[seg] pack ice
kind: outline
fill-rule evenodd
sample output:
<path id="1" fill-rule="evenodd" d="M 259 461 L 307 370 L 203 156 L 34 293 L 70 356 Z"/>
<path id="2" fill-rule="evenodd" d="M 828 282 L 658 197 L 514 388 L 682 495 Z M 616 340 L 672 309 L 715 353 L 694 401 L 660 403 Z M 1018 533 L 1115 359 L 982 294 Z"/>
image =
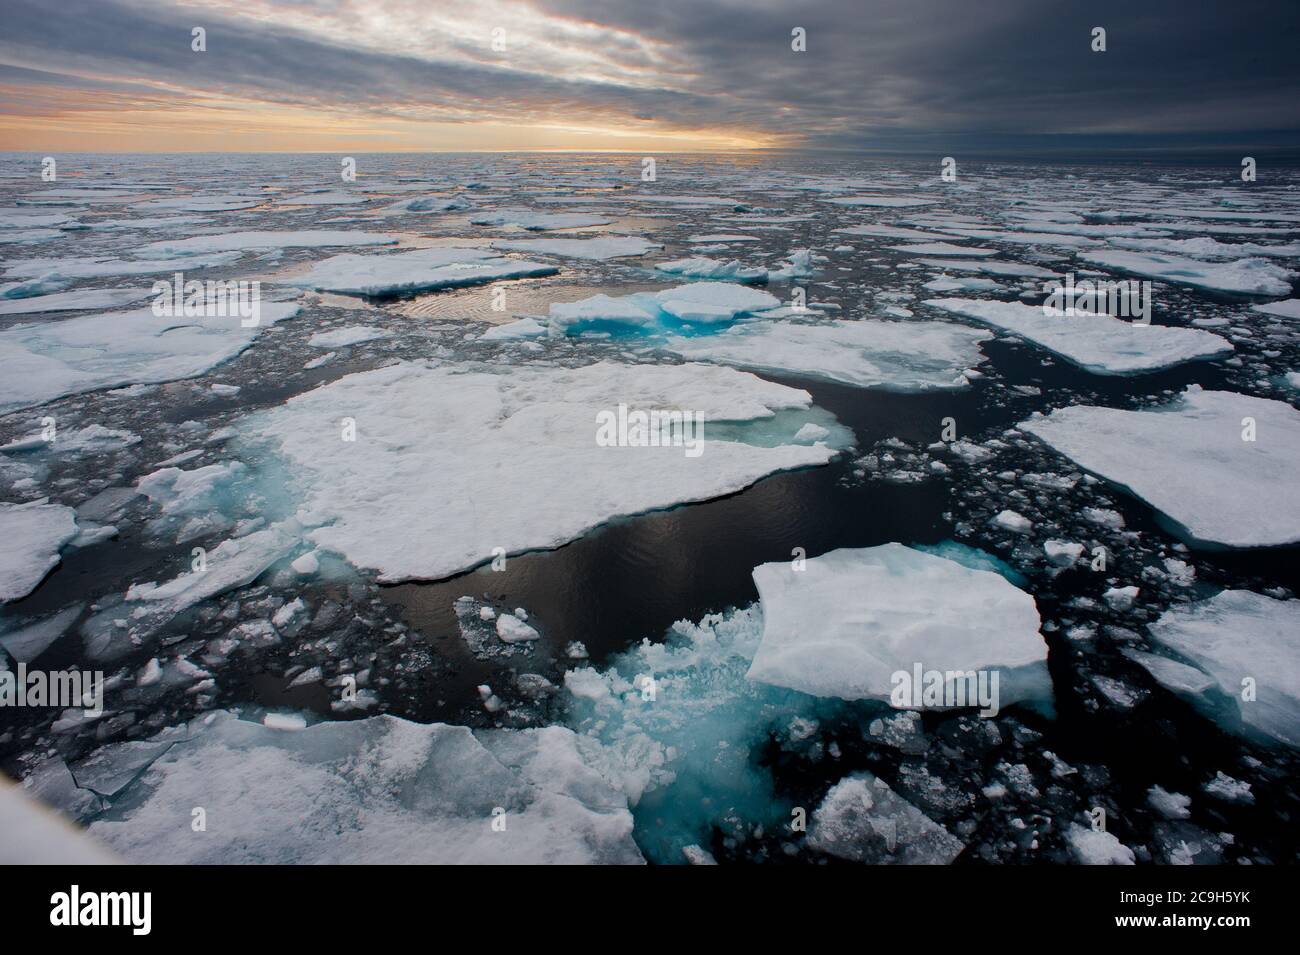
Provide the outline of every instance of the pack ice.
<path id="1" fill-rule="evenodd" d="M 1214 263 L 1172 255 L 1126 251 L 1107 250 L 1095 252 L 1080 252 L 1079 259 L 1119 271 L 1221 292 L 1258 295 L 1288 295 L 1291 290 L 1291 280 L 1297 273 L 1261 258 L 1250 258 Z"/>
<path id="2" fill-rule="evenodd" d="M 198 236 L 174 240 L 163 240 L 132 249 L 134 255 L 160 257 L 183 257 L 221 252 L 275 249 L 386 245 L 396 243 L 399 237 L 388 234 L 338 230 L 305 230 L 301 231 L 250 231 Z"/>
<path id="3" fill-rule="evenodd" d="M 837 453 L 825 445 L 790 444 L 799 427 L 825 412 L 813 412 L 809 394 L 730 369 L 707 365 L 628 365 L 602 362 L 578 368 L 530 366 L 483 370 L 404 363 L 348 376 L 243 421 L 245 437 L 271 439 L 297 473 L 303 502 L 299 517 L 312 526 L 311 540 L 388 581 L 443 578 L 483 563 L 497 546 L 511 553 L 560 546 L 609 519 L 736 492 L 772 472 L 827 463 Z M 617 414 L 620 404 L 632 410 L 682 410 L 704 415 L 703 452 L 690 457 L 681 446 L 602 446 L 597 443 L 599 413 Z M 789 410 L 788 437 L 765 447 L 711 434 L 710 422 L 761 423 L 765 435 L 772 427 L 765 420 Z M 355 421 L 355 441 L 340 440 L 340 418 Z"/>
<path id="4" fill-rule="evenodd" d="M 964 373 L 985 360 L 978 344 L 992 338 L 991 333 L 947 322 L 902 322 L 875 320 L 804 323 L 753 322 L 737 325 L 710 336 L 670 338 L 663 348 L 688 359 L 709 361 L 762 371 L 793 374 L 895 392 L 916 392 L 959 389 L 970 385 Z"/>
<path id="5" fill-rule="evenodd" d="M 900 797 L 882 780 L 865 771 L 845 778 L 831 788 L 813 814 L 807 840 L 810 847 L 849 861 L 868 864 L 943 865 L 950 864 L 965 847 L 962 842 Z"/>
<path id="6" fill-rule="evenodd" d="M 552 304 L 549 309 L 548 333 L 555 337 L 587 331 L 621 330 L 660 331 L 686 323 L 703 326 L 724 325 L 742 316 L 778 308 L 781 301 L 767 292 L 726 282 L 706 281 L 677 286 L 654 293 L 639 293 L 618 297 L 600 294 L 574 302 Z"/>
<path id="7" fill-rule="evenodd" d="M 638 864 L 644 861 L 634 842 L 627 800 L 586 763 L 586 753 L 599 745 L 559 726 L 522 730 L 478 730 L 440 723 L 419 724 L 389 716 L 321 723 L 299 730 L 277 729 L 217 712 L 191 722 L 183 734 L 160 737 L 166 748 L 136 779 L 114 794 L 111 805 L 91 822 L 89 831 L 131 861 L 175 864 L 230 863 Z M 202 805 L 214 824 L 203 838 L 195 838 L 188 824 L 193 807 Z"/>
<path id="8" fill-rule="evenodd" d="M 1300 412 L 1283 402 L 1220 391 L 1206 391 L 1193 384 L 1171 405 L 1139 411 L 1083 406 L 1060 408 L 1045 417 L 1038 414 L 1018 425 L 1085 468 L 1153 506 L 1177 535 L 1194 544 L 1225 547 L 1263 547 L 1300 542 L 1300 496 L 1277 490 L 1291 487 L 1300 464 Z M 1244 440 L 1247 417 L 1254 420 L 1255 440 Z"/>
<path id="9" fill-rule="evenodd" d="M 494 280 L 556 274 L 559 270 L 553 266 L 509 259 L 489 250 L 451 247 L 443 247 L 392 253 L 360 254 L 343 253 L 318 262 L 304 275 L 287 280 L 288 285 L 355 295 L 385 296 L 483 284 Z"/>
<path id="10" fill-rule="evenodd" d="M 1046 666 L 1047 648 L 1039 632 L 1040 620 L 1033 598 L 993 571 L 978 569 L 894 542 L 869 548 L 837 550 L 807 561 L 800 571 L 787 562 L 762 564 L 752 572 L 763 613 L 763 638 L 747 674 L 751 680 L 787 687 L 815 696 L 890 701 L 896 672 L 912 676 L 918 663 L 924 671 L 999 671 L 997 705 L 1003 707 L 1022 700 L 1046 701 L 1051 699 L 1051 685 Z"/>
<path id="11" fill-rule="evenodd" d="M 260 305 L 260 325 L 244 328 L 239 317 L 168 318 L 155 316 L 150 309 L 82 317 L 55 322 L 21 325 L 0 331 L 0 364 L 7 372 L 0 380 L 0 413 L 40 404 L 68 395 L 139 383 L 159 383 L 198 376 L 238 354 L 251 345 L 262 328 L 298 314 L 298 304 L 265 302 Z"/>
<path id="12" fill-rule="evenodd" d="M 1207 677 L 1205 687 L 1189 694 L 1186 678 L 1169 679 L 1170 670 L 1138 658 L 1154 677 L 1173 691 L 1189 697 L 1194 706 L 1232 732 L 1243 728 L 1294 747 L 1300 747 L 1300 600 L 1280 600 L 1243 590 L 1226 590 L 1207 600 L 1172 607 L 1148 628 L 1154 642 L 1186 660 Z M 1244 679 L 1254 680 L 1256 698 L 1243 701 Z"/>
<path id="13" fill-rule="evenodd" d="M 1233 352 L 1233 345 L 1225 339 L 1203 330 L 1151 325 L 1140 326 L 1109 315 L 1068 314 L 1061 310 L 1048 310 L 1018 302 L 1003 302 L 972 299 L 929 299 L 924 304 L 963 316 L 1016 335 L 1040 346 L 1087 370 L 1100 374 L 1120 375 L 1154 371 L 1192 360 L 1210 358 Z"/>

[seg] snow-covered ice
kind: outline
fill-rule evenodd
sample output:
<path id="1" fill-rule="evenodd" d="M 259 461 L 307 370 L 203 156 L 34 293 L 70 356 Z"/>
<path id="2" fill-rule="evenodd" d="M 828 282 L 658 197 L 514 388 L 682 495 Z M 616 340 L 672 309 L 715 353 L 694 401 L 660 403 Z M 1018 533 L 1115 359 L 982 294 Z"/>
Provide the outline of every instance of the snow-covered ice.
<path id="1" fill-rule="evenodd" d="M 886 783 L 869 772 L 865 771 L 845 778 L 832 787 L 812 814 L 807 843 L 811 848 L 853 862 L 874 865 L 945 865 L 950 863 L 966 848 L 962 842 L 895 793 Z"/>
<path id="2" fill-rule="evenodd" d="M 1117 271 L 1222 292 L 1257 295 L 1285 295 L 1291 292 L 1291 281 L 1297 273 L 1262 258 L 1248 258 L 1225 262 L 1209 262 L 1173 255 L 1129 251 L 1107 250 L 1080 253 L 1079 259 Z"/>
<path id="3" fill-rule="evenodd" d="M 359 231 L 331 230 L 303 230 L 299 231 L 249 231 L 197 236 L 182 239 L 158 241 L 133 249 L 132 254 L 144 257 L 184 257 L 222 252 L 296 248 L 314 248 L 387 245 L 398 242 L 397 236 Z"/>
<path id="4" fill-rule="evenodd" d="M 560 238 L 523 239 L 518 240 L 504 239 L 493 242 L 493 249 L 601 261 L 616 258 L 641 256 L 661 246 L 657 243 L 637 237 L 613 236 L 602 236 L 588 239 Z"/>
<path id="5" fill-rule="evenodd" d="M 314 264 L 306 274 L 286 281 L 295 286 L 354 295 L 388 296 L 482 284 L 496 280 L 555 274 L 559 270 L 552 266 L 506 258 L 488 250 L 451 247 L 441 247 L 404 252 L 365 254 L 340 254 Z"/>
<path id="6" fill-rule="evenodd" d="M 1300 468 L 1300 412 L 1283 402 L 1222 391 L 1206 391 L 1193 384 L 1171 405 L 1138 411 L 1075 405 L 1024 421 L 1019 425 L 1077 463 L 1153 506 L 1188 542 L 1231 547 L 1262 547 L 1300 542 L 1300 495 L 1278 493 L 1278 489 L 1290 487 Z M 1242 440 L 1247 418 L 1254 419 L 1257 440 Z"/>
<path id="7" fill-rule="evenodd" d="M 1222 356 L 1233 352 L 1232 344 L 1220 336 L 1201 330 L 1153 325 L 1140 325 L 1108 315 L 1068 314 L 1064 311 L 1021 303 L 968 299 L 929 299 L 923 304 L 960 315 L 1019 336 L 1043 347 L 1090 371 L 1101 374 L 1132 374 L 1158 370 L 1188 361 Z"/>
<path id="8" fill-rule="evenodd" d="M 38 501 L 24 504 L 0 503 L 0 603 L 11 602 L 30 594 L 60 561 L 60 550 L 78 534 L 74 510 L 70 507 Z"/>

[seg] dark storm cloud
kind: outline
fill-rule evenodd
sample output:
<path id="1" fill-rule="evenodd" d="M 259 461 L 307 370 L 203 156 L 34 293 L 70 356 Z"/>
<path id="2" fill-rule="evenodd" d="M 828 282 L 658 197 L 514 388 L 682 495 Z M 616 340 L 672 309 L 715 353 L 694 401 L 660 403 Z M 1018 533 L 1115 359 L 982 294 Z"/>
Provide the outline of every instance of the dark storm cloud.
<path id="1" fill-rule="evenodd" d="M 1047 0 L 834 0 L 830 2 L 611 2 L 607 0 L 534 0 L 533 7 L 554 15 L 606 25 L 664 44 L 674 63 L 689 64 L 690 78 L 668 73 L 648 89 L 513 71 L 480 54 L 437 63 L 393 53 L 334 45 L 290 28 L 201 18 L 209 25 L 209 55 L 193 56 L 187 40 L 195 15 L 107 0 L 63 0 L 55 17 L 39 0 L 7 0 L 0 61 L 291 104 L 401 115 L 528 120 L 539 110 L 704 128 L 735 127 L 764 131 L 792 144 L 844 148 L 946 148 L 1028 142 L 1053 137 L 1107 143 L 1229 142 L 1251 131 L 1272 130 L 1284 139 L 1300 129 L 1300 69 L 1294 64 L 1300 5 L 1292 0 L 1237 0 L 1233 4 L 1188 0 L 1064 3 Z M 643 66 L 638 50 L 613 41 L 600 52 Z M 807 53 L 794 53 L 789 46 L 793 27 L 807 30 Z M 1091 29 L 1106 28 L 1107 52 L 1091 51 Z"/>

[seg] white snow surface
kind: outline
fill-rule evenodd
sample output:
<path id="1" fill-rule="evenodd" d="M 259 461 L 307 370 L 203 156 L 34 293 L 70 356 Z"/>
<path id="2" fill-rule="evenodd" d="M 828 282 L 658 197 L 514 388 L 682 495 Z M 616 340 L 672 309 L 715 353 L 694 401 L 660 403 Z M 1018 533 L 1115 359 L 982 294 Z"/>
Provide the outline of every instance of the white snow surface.
<path id="1" fill-rule="evenodd" d="M 38 501 L 24 504 L 0 503 L 0 603 L 17 600 L 32 592 L 59 562 L 61 549 L 78 534 L 74 509 L 65 506 Z"/>
<path id="2" fill-rule="evenodd" d="M 1263 295 L 1288 295 L 1291 290 L 1291 280 L 1297 273 L 1262 258 L 1254 257 L 1225 262 L 1208 262 L 1174 255 L 1128 251 L 1107 250 L 1079 253 L 1079 259 L 1115 270 L 1180 284 L 1229 293 Z"/>
<path id="3" fill-rule="evenodd" d="M 555 274 L 558 270 L 553 266 L 505 258 L 489 250 L 453 247 L 439 247 L 402 252 L 367 254 L 346 253 L 330 257 L 315 264 L 306 274 L 287 280 L 290 285 L 345 294 L 384 296 L 481 284 L 501 279 Z"/>

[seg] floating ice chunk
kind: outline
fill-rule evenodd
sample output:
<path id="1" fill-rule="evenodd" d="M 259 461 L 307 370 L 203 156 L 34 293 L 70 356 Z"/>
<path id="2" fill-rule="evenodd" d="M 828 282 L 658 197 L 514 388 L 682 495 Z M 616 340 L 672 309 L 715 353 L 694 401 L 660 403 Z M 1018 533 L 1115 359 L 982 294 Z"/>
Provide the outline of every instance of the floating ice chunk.
<path id="1" fill-rule="evenodd" d="M 746 267 L 738 259 L 725 262 L 705 257 L 694 257 L 655 264 L 655 268 L 660 271 L 690 278 L 712 280 L 728 280 L 742 282 L 762 282 L 767 280 L 768 271 L 761 267 Z"/>
<path id="2" fill-rule="evenodd" d="M 244 327 L 239 317 L 177 318 L 156 316 L 150 309 L 82 317 L 36 325 L 21 325 L 0 331 L 0 363 L 6 370 L 0 381 L 0 414 L 65 396 L 140 383 L 155 383 L 199 376 L 251 346 L 260 329 L 298 314 L 298 304 L 262 301 L 258 326 Z"/>
<path id="3" fill-rule="evenodd" d="M 482 284 L 499 279 L 556 274 L 556 267 L 504 258 L 489 250 L 447 247 L 402 252 L 363 255 L 344 253 L 318 262 L 304 275 L 288 281 L 295 286 L 356 295 L 387 296 L 445 288 L 454 288 Z"/>
<path id="4" fill-rule="evenodd" d="M 1058 540 L 1047 540 L 1044 545 L 1045 556 L 1050 564 L 1059 567 L 1072 567 L 1083 554 L 1085 547 L 1081 543 Z"/>
<path id="5" fill-rule="evenodd" d="M 504 613 L 497 617 L 496 626 L 496 631 L 499 638 L 506 643 L 517 643 L 533 641 L 540 638 L 538 631 L 514 614 Z"/>
<path id="6" fill-rule="evenodd" d="M 133 204 L 132 208 L 141 210 L 168 209 L 190 212 L 221 212 L 248 209 L 262 204 L 265 200 L 261 198 L 228 195 L 226 196 L 193 196 L 151 200 Z"/>
<path id="7" fill-rule="evenodd" d="M 1017 278 L 1053 278 L 1057 273 L 1041 267 L 1017 262 L 998 261 L 983 259 L 948 259 L 920 259 L 919 264 L 932 268 L 947 271 L 963 271 Z"/>
<path id="8" fill-rule="evenodd" d="M 1004 509 L 992 518 L 991 523 L 1003 529 L 1019 534 L 1027 534 L 1031 532 L 1033 524 L 1030 520 L 1017 512 L 1009 509 Z"/>
<path id="9" fill-rule="evenodd" d="M 151 292 L 143 289 L 86 289 L 67 292 L 10 299 L 0 298 L 0 315 L 39 313 L 55 311 L 114 308 L 146 298 Z"/>
<path id="10" fill-rule="evenodd" d="M 831 788 L 813 814 L 807 840 L 811 848 L 846 860 L 868 864 L 948 865 L 965 849 L 963 843 L 898 795 L 882 780 L 865 771 L 845 778 Z"/>
<path id="11" fill-rule="evenodd" d="M 543 231 L 578 228 L 607 225 L 611 220 L 600 216 L 583 213 L 545 213 L 521 207 L 512 207 L 482 212 L 471 216 L 470 223 L 476 225 L 515 225 L 530 231 Z"/>
<path id="12" fill-rule="evenodd" d="M 1044 417 L 1037 415 L 1019 425 L 1083 467 L 1097 474 L 1156 508 L 1176 533 L 1190 543 L 1238 547 L 1278 546 L 1300 541 L 1300 495 L 1278 495 L 1277 488 L 1290 486 L 1300 468 L 1300 413 L 1286 403 L 1220 391 L 1204 391 L 1193 384 L 1170 406 L 1139 411 L 1083 406 L 1061 408 Z M 1243 440 L 1244 418 L 1254 419 L 1258 440 Z"/>
<path id="13" fill-rule="evenodd" d="M 352 325 L 316 333 L 308 341 L 309 346 L 328 349 L 335 349 L 374 340 L 391 337 L 393 333 L 387 329 L 370 326 Z"/>
<path id="14" fill-rule="evenodd" d="M 310 248 L 387 245 L 398 242 L 398 236 L 360 231 L 326 230 L 307 230 L 303 231 L 250 231 L 198 236 L 182 239 L 158 241 L 133 249 L 132 254 L 159 258 L 184 257 L 222 252 L 295 248 Z"/>
<path id="15" fill-rule="evenodd" d="M 1300 600 L 1278 600 L 1244 590 L 1226 590 L 1207 600 L 1173 607 L 1148 627 L 1154 642 L 1175 652 L 1210 677 L 1222 700 L 1199 693 L 1191 702 L 1209 717 L 1223 723 L 1227 730 L 1236 731 L 1235 722 L 1258 734 L 1300 748 L 1300 604 Z M 1246 679 L 1251 681 L 1255 697 L 1245 700 Z M 1188 688 L 1182 681 L 1172 689 L 1185 694 Z M 1153 668 L 1152 675 L 1163 684 L 1162 674 Z M 1223 701 L 1231 703 L 1226 720 Z"/>
<path id="16" fill-rule="evenodd" d="M 467 210 L 474 207 L 473 201 L 464 196 L 423 196 L 410 198 L 396 202 L 379 210 L 383 213 L 425 213 Z"/>
<path id="17" fill-rule="evenodd" d="M 516 321 L 494 326 L 480 336 L 479 341 L 503 341 L 543 336 L 547 334 L 547 326 L 532 317 L 526 317 Z"/>
<path id="18" fill-rule="evenodd" d="M 1194 238 L 1180 239 L 1158 238 L 1115 238 L 1109 243 L 1113 246 L 1130 249 L 1171 253 L 1212 260 L 1237 259 L 1253 256 L 1291 258 L 1300 257 L 1300 243 L 1287 243 L 1272 245 L 1257 243 L 1224 243 L 1206 235 Z"/>
<path id="19" fill-rule="evenodd" d="M 1253 305 L 1252 310 L 1263 313 L 1284 318 L 1300 320 L 1300 299 L 1288 299 L 1281 301 Z"/>
<path id="20" fill-rule="evenodd" d="M 833 229 L 833 233 L 889 238 L 927 240 L 955 237 L 950 234 L 946 233 L 893 226 L 870 224 Z"/>
<path id="21" fill-rule="evenodd" d="M 191 723 L 185 738 L 176 741 L 90 825 L 90 832 L 130 860 L 182 864 L 211 863 L 365 863 L 590 864 L 641 863 L 626 798 L 603 780 L 587 761 L 599 745 L 562 728 L 476 731 L 440 723 L 421 725 L 385 715 L 343 722 L 322 722 L 291 733 L 217 714 Z M 211 838 L 195 839 L 187 826 L 176 826 L 198 804 L 224 823 L 209 830 Z"/>
<path id="22" fill-rule="evenodd" d="M 830 436 L 831 432 L 827 429 L 810 422 L 801 427 L 792 440 L 797 443 L 812 443 L 818 441 L 824 440 Z"/>
<path id="23" fill-rule="evenodd" d="M 302 576 L 310 576 L 316 574 L 319 570 L 319 560 L 316 552 L 311 552 L 302 555 L 294 560 L 290 566 L 296 573 Z"/>
<path id="24" fill-rule="evenodd" d="M 951 277 L 943 275 L 926 283 L 921 287 L 929 291 L 940 292 L 963 291 L 999 291 L 1004 287 L 994 280 L 975 277 Z"/>
<path id="25" fill-rule="evenodd" d="M 613 325 L 639 328 L 652 324 L 655 320 L 654 313 L 636 302 L 633 297 L 612 297 L 602 293 L 588 298 L 568 303 L 554 303 L 550 305 L 548 327 L 551 334 L 557 336 L 566 334 L 568 330 L 581 325 Z"/>
<path id="26" fill-rule="evenodd" d="M 1088 370 L 1101 374 L 1129 374 L 1158 370 L 1188 361 L 1222 356 L 1234 350 L 1230 341 L 1208 332 L 1194 329 L 1150 325 L 1141 326 L 1107 315 L 1068 314 L 1062 310 L 1048 309 L 1017 302 L 1003 302 L 969 299 L 929 299 L 924 304 L 970 318 L 987 325 L 1010 332 L 1037 344 Z"/>
<path id="27" fill-rule="evenodd" d="M 7 453 L 41 450 L 53 451 L 59 454 L 77 456 L 85 454 L 96 454 L 120 450 L 139 443 L 142 439 L 132 432 L 108 428 L 92 423 L 85 428 L 54 432 L 54 440 L 49 440 L 41 433 L 0 445 L 0 452 Z"/>
<path id="28" fill-rule="evenodd" d="M 38 657 L 51 645 L 66 632 L 79 616 L 84 606 L 79 603 L 66 608 L 52 616 L 23 628 L 0 635 L 0 645 L 17 663 L 29 663 Z"/>
<path id="29" fill-rule="evenodd" d="M 1111 250 L 1079 253 L 1079 259 L 1115 270 L 1175 283 L 1222 292 L 1259 295 L 1288 295 L 1291 291 L 1291 281 L 1297 273 L 1261 258 L 1248 258 L 1222 263 L 1212 263 L 1171 255 Z"/>
<path id="30" fill-rule="evenodd" d="M 128 260 L 94 257 L 73 257 L 14 260 L 6 263 L 6 275 L 10 277 L 36 279 L 49 288 L 58 289 L 60 283 L 81 279 L 125 275 L 141 275 L 177 271 L 176 259 Z M 233 251 L 201 256 L 195 256 L 185 263 L 189 271 L 229 265 L 241 256 L 241 252 Z"/>
<path id="31" fill-rule="evenodd" d="M 837 205 L 855 207 L 907 208 L 933 204 L 937 199 L 912 198 L 896 196 L 856 196 L 850 197 L 826 198 L 819 200 Z"/>
<path id="32" fill-rule="evenodd" d="M 284 731 L 299 731 L 307 728 L 307 720 L 298 713 L 278 713 L 272 712 L 264 715 L 262 724 L 269 729 Z"/>
<path id="33" fill-rule="evenodd" d="M 21 504 L 0 503 L 0 603 L 14 601 L 31 593 L 60 561 L 59 552 L 78 534 L 74 509 L 65 506 L 47 503 L 42 500 Z"/>
<path id="34" fill-rule="evenodd" d="M 187 471 L 176 467 L 165 467 L 139 478 L 135 487 L 159 509 L 160 516 L 149 522 L 150 529 L 154 534 L 176 533 L 176 542 L 181 543 L 199 535 L 230 526 L 230 521 L 222 513 L 229 510 L 239 484 L 246 479 L 248 468 L 240 462 L 234 461 L 214 464 Z"/>
<path id="35" fill-rule="evenodd" d="M 601 446 L 597 440 L 599 413 L 615 414 L 621 403 L 631 409 L 680 409 L 703 415 L 706 421 L 744 422 L 769 418 L 780 409 L 809 410 L 810 395 L 736 371 L 705 365 L 627 365 L 603 362 L 579 368 L 525 366 L 481 371 L 403 364 L 352 375 L 289 400 L 284 406 L 244 419 L 244 433 L 274 438 L 299 476 L 304 519 L 316 526 L 311 539 L 362 568 L 375 568 L 383 581 L 442 578 L 489 560 L 493 546 L 514 552 L 559 546 L 614 517 L 732 493 L 773 472 L 827 463 L 835 450 L 782 443 L 767 448 L 709 436 L 700 456 L 687 457 L 682 446 Z M 355 442 L 339 441 L 339 418 L 345 411 L 357 424 Z M 790 436 L 807 420 L 794 413 L 788 424 Z M 411 546 L 420 540 L 439 540 L 438 548 Z"/>
<path id="36" fill-rule="evenodd" d="M 279 200 L 279 205 L 352 205 L 364 203 L 369 201 L 368 197 L 357 195 L 351 192 L 342 190 L 322 190 L 294 196 L 287 196 Z"/>
<path id="37" fill-rule="evenodd" d="M 756 370 L 799 375 L 888 391 L 911 392 L 960 389 L 970 385 L 962 373 L 985 360 L 978 344 L 993 337 L 987 332 L 945 322 L 902 322 L 865 320 L 802 324 L 766 322 L 738 325 L 711 336 L 669 338 L 664 349 L 687 358 L 722 363 Z"/>
<path id="38" fill-rule="evenodd" d="M 815 276 L 817 270 L 813 264 L 813 258 L 812 251 L 808 249 L 793 250 L 787 259 L 777 268 L 768 272 L 768 281 L 787 281 L 793 279 Z"/>
<path id="39" fill-rule="evenodd" d="M 1033 598 L 994 572 L 968 568 L 954 561 L 893 543 L 870 548 L 837 550 L 808 561 L 800 572 L 787 563 L 767 563 L 752 572 L 764 613 L 763 639 L 747 675 L 752 680 L 792 688 L 814 696 L 891 701 L 899 672 L 911 679 L 916 666 L 948 674 L 948 688 L 965 689 L 953 673 L 995 669 L 999 671 L 998 705 L 1003 707 L 1018 701 L 1051 699 L 1051 684 L 1046 669 L 1047 647 L 1039 633 L 1040 620 Z"/>
<path id="40" fill-rule="evenodd" d="M 1189 807 L 1192 799 L 1185 795 L 1168 791 L 1157 785 L 1153 785 L 1148 792 L 1147 801 L 1150 806 L 1167 819 L 1185 819 L 1190 816 Z"/>
<path id="41" fill-rule="evenodd" d="M 1229 802 L 1250 805 L 1255 802 L 1251 784 L 1231 777 L 1221 771 L 1217 771 L 1215 778 L 1202 785 L 1202 791 L 1211 796 Z"/>
<path id="42" fill-rule="evenodd" d="M 997 250 L 963 246 L 942 242 L 917 243 L 915 244 L 886 246 L 889 250 L 918 255 L 936 256 L 963 256 L 982 257 L 995 255 Z"/>
<path id="43" fill-rule="evenodd" d="M 615 258 L 641 256 L 652 250 L 662 248 L 660 244 L 637 237 L 613 236 L 603 236 L 589 239 L 558 238 L 499 240 L 493 242 L 493 249 L 536 254 L 546 254 L 572 258 L 601 261 Z"/>
<path id="44" fill-rule="evenodd" d="M 695 282 L 656 292 L 653 298 L 662 305 L 673 303 L 688 303 L 692 305 L 703 305 L 730 310 L 733 316 L 756 312 L 777 307 L 781 304 L 779 299 L 764 291 L 740 287 L 726 282 Z"/>
<path id="45" fill-rule="evenodd" d="M 1086 865 L 1135 865 L 1136 861 L 1133 851 L 1122 843 L 1111 833 L 1081 826 L 1071 821 L 1065 833 L 1066 841 L 1079 863 Z"/>

